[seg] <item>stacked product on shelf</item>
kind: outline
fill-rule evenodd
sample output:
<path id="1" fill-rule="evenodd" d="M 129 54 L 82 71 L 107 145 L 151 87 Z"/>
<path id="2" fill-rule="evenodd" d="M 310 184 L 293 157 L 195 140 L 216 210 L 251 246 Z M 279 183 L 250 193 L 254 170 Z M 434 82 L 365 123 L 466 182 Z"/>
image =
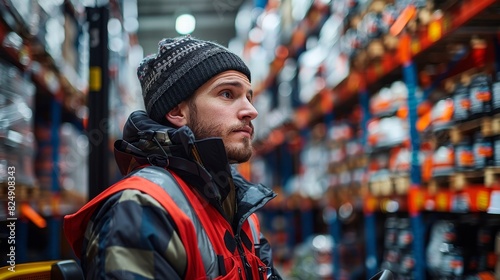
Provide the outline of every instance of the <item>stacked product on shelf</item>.
<path id="1" fill-rule="evenodd" d="M 364 165 L 366 164 L 360 139 L 355 137 L 353 127 L 348 121 L 340 121 L 332 124 L 328 130 L 327 144 L 329 157 L 327 164 L 328 168 L 328 172 L 325 176 L 328 180 L 327 190 L 325 190 L 326 195 L 322 199 L 323 203 L 331 207 L 338 208 L 347 203 L 354 205 L 358 210 L 361 202 L 359 201 L 362 191 L 361 186 L 365 179 Z"/>
<path id="2" fill-rule="evenodd" d="M 369 156 L 368 175 L 368 182 L 371 195 L 377 196 L 402 195 L 407 194 L 409 172 L 410 168 L 410 156 L 408 147 L 409 139 L 409 132 L 407 116 L 407 99 L 408 91 L 405 84 L 401 81 L 395 81 L 389 87 L 384 87 L 374 94 L 370 99 L 370 111 L 372 118 L 368 121 L 366 129 L 367 139 L 367 143 L 365 151 Z"/>
<path id="3" fill-rule="evenodd" d="M 415 260 L 413 256 L 411 246 L 413 239 L 413 237 L 408 218 L 403 218 L 395 216 L 390 216 L 385 219 L 384 230 L 385 232 L 383 246 L 383 258 L 381 264 L 381 268 L 390 270 L 396 275 L 397 279 L 414 279 L 414 272 Z"/>
<path id="4" fill-rule="evenodd" d="M 1 189 L 2 195 L 6 195 L 7 178 L 8 174 L 7 170 L 15 169 L 15 174 L 17 189 L 20 196 L 22 190 L 27 191 L 34 188 L 37 184 L 34 169 L 36 146 L 34 135 L 34 114 L 32 110 L 34 103 L 35 88 L 32 82 L 27 75 L 23 75 L 18 68 L 1 60 L 0 63 L 0 174 L 0 183 L 6 187 Z"/>
<path id="5" fill-rule="evenodd" d="M 429 234 L 429 239 L 426 251 L 426 258 L 430 277 L 442 279 L 463 279 L 468 277 L 474 279 L 486 279 L 493 278 L 496 263 L 495 246 L 495 237 L 500 229 L 498 221 L 491 217 L 482 217 L 462 215 L 461 216 L 449 217 L 438 220 L 431 224 Z"/>
<path id="6" fill-rule="evenodd" d="M 495 141 L 499 133 L 496 123 L 496 117 L 492 105 L 493 101 L 492 76 L 494 72 L 493 60 L 498 60 L 498 56 L 486 57 L 485 50 L 477 50 L 477 36 L 471 36 L 469 40 L 472 47 L 466 54 L 473 59 L 466 60 L 463 64 L 468 65 L 459 72 L 443 81 L 444 87 L 443 91 L 436 93 L 434 104 L 429 112 L 430 120 L 426 128 L 422 129 L 424 141 L 432 141 L 434 148 L 434 153 L 431 160 L 432 172 L 432 177 L 424 179 L 428 192 L 435 193 L 443 189 L 458 193 L 451 200 L 456 199 L 453 203 L 453 208 L 448 210 L 464 212 L 474 210 L 486 211 L 489 205 L 479 205 L 474 201 L 470 202 L 466 200 L 474 200 L 473 191 L 479 190 L 488 193 L 498 185 L 498 170 L 494 158 L 499 154 L 495 150 Z M 484 48 L 491 51 L 492 43 L 484 40 Z"/>
<path id="7" fill-rule="evenodd" d="M 51 191 L 54 184 L 59 185 L 61 193 L 65 199 L 60 202 L 59 209 L 65 213 L 71 213 L 77 207 L 82 206 L 87 199 L 88 173 L 88 166 L 87 161 L 88 157 L 89 141 L 86 135 L 72 123 L 65 122 L 60 125 L 60 128 L 57 133 L 59 144 L 58 148 L 52 145 L 50 126 L 43 123 L 37 123 L 37 130 L 35 134 L 38 144 L 37 159 L 35 163 L 36 171 L 36 176 L 38 180 L 40 189 L 45 194 Z M 38 200 L 37 204 L 44 208 L 51 203 L 46 199 L 50 198 L 46 196 Z M 57 182 L 53 182 L 54 179 L 53 174 L 54 167 L 58 170 Z M 57 166 L 54 166 L 53 159 L 54 152 L 57 153 L 58 161 Z M 50 206 L 43 214 L 50 216 Z M 43 207 L 40 201 L 45 203 Z"/>

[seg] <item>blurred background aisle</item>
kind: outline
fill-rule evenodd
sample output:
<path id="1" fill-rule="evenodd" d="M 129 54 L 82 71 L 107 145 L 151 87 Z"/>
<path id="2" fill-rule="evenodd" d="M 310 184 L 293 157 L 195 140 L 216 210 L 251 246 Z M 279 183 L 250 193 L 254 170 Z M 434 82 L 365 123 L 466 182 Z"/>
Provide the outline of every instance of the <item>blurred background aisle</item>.
<path id="1" fill-rule="evenodd" d="M 500 44 L 500 0 L 118 0 L 1 0 L 0 5 L 0 203 L 0 261 L 8 265 L 11 240 L 15 237 L 15 263 L 74 257 L 62 234 L 62 217 L 77 210 L 89 199 L 120 178 L 112 153 L 114 141 L 121 136 L 121 129 L 130 112 L 143 108 L 140 86 L 135 71 L 144 55 L 155 53 L 159 39 L 187 34 L 222 44 L 241 56 L 250 66 L 259 117 L 256 121 L 255 154 L 249 162 L 238 166 L 245 177 L 274 189 L 280 195 L 259 213 L 274 249 L 275 262 L 287 279 L 367 279 L 381 269 L 389 269 L 400 279 L 500 279 Z M 15 231 L 6 226 L 16 217 Z"/>

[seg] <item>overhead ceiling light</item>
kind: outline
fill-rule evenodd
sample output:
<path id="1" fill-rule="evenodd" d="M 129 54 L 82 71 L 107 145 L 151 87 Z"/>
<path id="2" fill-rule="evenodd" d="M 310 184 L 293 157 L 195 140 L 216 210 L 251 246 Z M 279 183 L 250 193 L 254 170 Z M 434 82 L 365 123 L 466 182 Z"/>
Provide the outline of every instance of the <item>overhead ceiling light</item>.
<path id="1" fill-rule="evenodd" d="M 182 35 L 188 34 L 192 33 L 195 29 L 196 21 L 194 16 L 190 14 L 180 14 L 176 19 L 175 28 L 178 33 Z"/>

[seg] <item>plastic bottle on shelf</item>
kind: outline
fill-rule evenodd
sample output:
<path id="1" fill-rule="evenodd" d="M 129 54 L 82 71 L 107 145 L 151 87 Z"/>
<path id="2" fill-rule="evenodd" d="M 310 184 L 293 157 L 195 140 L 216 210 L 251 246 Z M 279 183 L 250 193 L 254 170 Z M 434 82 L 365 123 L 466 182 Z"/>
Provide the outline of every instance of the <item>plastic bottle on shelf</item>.
<path id="1" fill-rule="evenodd" d="M 446 278 L 439 278 L 442 279 L 463 279 L 461 278 L 464 274 L 464 257 L 462 248 L 459 247 L 453 244 L 442 244 L 445 245 L 441 249 L 443 256 L 441 268 L 441 276 Z"/>
<path id="2" fill-rule="evenodd" d="M 441 258 L 440 273 L 440 277 L 445 277 L 441 279 L 460 279 L 461 276 L 463 276 L 464 268 L 464 263 L 463 248 L 457 245 L 458 237 L 458 226 L 455 221 L 451 221 L 446 224 L 441 245 L 439 248 L 439 252 L 442 254 Z"/>
<path id="3" fill-rule="evenodd" d="M 494 80 L 491 87 L 492 91 L 492 113 L 495 114 L 499 114 L 500 112 L 500 72 L 497 72 Z"/>
<path id="4" fill-rule="evenodd" d="M 493 148 L 491 139 L 483 137 L 482 133 L 478 131 L 474 135 L 473 147 L 474 161 L 474 168 L 479 170 L 489 166 L 493 165 Z"/>
<path id="5" fill-rule="evenodd" d="M 399 272 L 400 267 L 401 257 L 401 251 L 398 244 L 399 234 L 399 230 L 398 228 L 400 219 L 394 216 L 390 216 L 385 220 L 384 229 L 384 244 L 383 257 L 381 265 L 381 268 L 390 270 L 395 273 Z"/>
<path id="6" fill-rule="evenodd" d="M 385 222 L 384 246 L 386 248 L 391 248 L 397 245 L 398 228 L 397 230 L 398 219 L 395 217 L 388 217 Z"/>
<path id="7" fill-rule="evenodd" d="M 411 245 L 413 241 L 413 236 L 412 231 L 410 227 L 410 220 L 407 218 L 400 218 L 398 221 L 398 246 L 400 250 L 407 250 L 411 248 Z"/>
<path id="8" fill-rule="evenodd" d="M 432 225 L 430 230 L 429 241 L 426 250 L 426 255 L 428 271 L 430 273 L 431 279 L 453 279 L 454 276 L 461 274 L 461 269 L 463 272 L 463 256 L 459 252 L 459 248 L 456 247 L 458 235 L 456 221 L 452 220 L 439 220 Z"/>
<path id="9" fill-rule="evenodd" d="M 472 144 L 469 138 L 468 137 L 464 137 L 462 141 L 455 145 L 455 169 L 458 171 L 463 171 L 470 170 L 474 168 L 474 156 Z"/>
<path id="10" fill-rule="evenodd" d="M 494 245 L 494 241 L 496 229 L 496 227 L 489 225 L 484 225 L 478 228 L 477 235 L 477 244 L 476 248 L 477 252 L 476 251 L 477 257 L 477 271 L 480 272 L 486 271 L 490 271 L 494 270 L 495 266 L 495 262 L 491 260 L 495 259 Z"/>
<path id="11" fill-rule="evenodd" d="M 491 114 L 492 110 L 492 102 L 491 83 L 489 75 L 485 73 L 478 73 L 472 80 L 469 93 L 470 93 L 470 118 L 473 119 L 479 118 Z"/>
<path id="12" fill-rule="evenodd" d="M 432 176 L 443 176 L 450 175 L 454 171 L 455 165 L 455 160 L 456 156 L 454 147 L 450 144 L 443 144 L 435 150 L 432 156 Z"/>
<path id="13" fill-rule="evenodd" d="M 454 121 L 459 122 L 463 122 L 468 120 L 470 115 L 469 111 L 470 107 L 469 88 L 461 82 L 457 82 L 453 93 L 454 109 L 454 113 L 453 117 Z"/>
<path id="14" fill-rule="evenodd" d="M 496 167 L 500 167 L 500 135 L 495 135 L 497 136 L 493 136 L 492 141 L 493 152 L 493 156 L 492 165 Z"/>
<path id="15" fill-rule="evenodd" d="M 399 269 L 400 278 L 397 279 L 411 280 L 415 279 L 414 273 L 415 269 L 415 266 L 416 262 L 412 251 L 408 251 L 404 253 L 403 253 L 401 257 L 401 263 Z"/>

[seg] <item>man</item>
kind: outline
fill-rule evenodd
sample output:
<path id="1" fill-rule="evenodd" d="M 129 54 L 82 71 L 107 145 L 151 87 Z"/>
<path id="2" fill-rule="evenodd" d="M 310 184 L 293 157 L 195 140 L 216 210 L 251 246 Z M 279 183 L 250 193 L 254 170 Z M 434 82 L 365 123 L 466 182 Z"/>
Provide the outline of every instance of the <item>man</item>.
<path id="1" fill-rule="evenodd" d="M 253 184 L 243 179 L 231 165 L 248 161 L 252 154 L 253 121 L 258 114 L 252 103 L 253 95 L 250 82 L 250 71 L 240 58 L 220 45 L 188 36 L 160 41 L 157 54 L 146 57 L 138 68 L 138 77 L 141 83 L 146 110 L 132 113 L 124 127 L 123 139 L 115 142 L 115 157 L 121 171 L 126 177 L 106 190 L 75 213 L 65 217 L 64 232 L 80 261 L 86 277 L 91 279 L 282 279 L 273 266 L 270 245 L 261 233 L 259 223 L 255 212 L 276 196 L 271 190 L 259 184 Z"/>

